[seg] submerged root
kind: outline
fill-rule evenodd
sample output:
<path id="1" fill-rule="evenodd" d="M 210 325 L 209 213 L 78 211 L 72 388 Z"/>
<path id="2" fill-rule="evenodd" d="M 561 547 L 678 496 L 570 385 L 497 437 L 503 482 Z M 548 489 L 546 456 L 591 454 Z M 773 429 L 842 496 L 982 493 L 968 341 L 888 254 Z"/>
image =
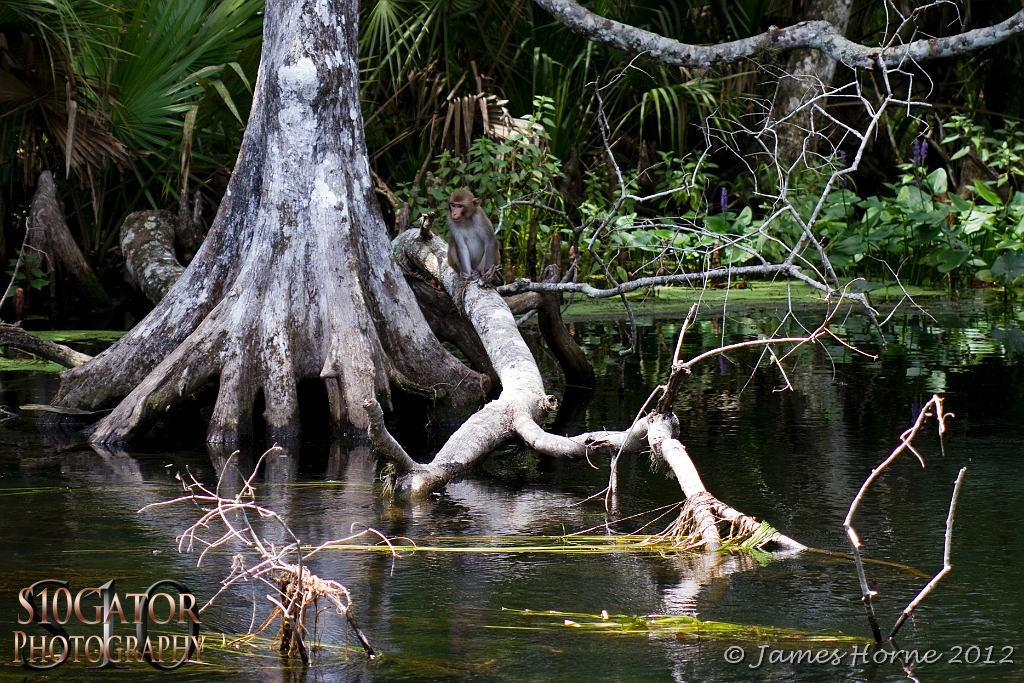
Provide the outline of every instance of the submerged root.
<path id="1" fill-rule="evenodd" d="M 711 513 L 709 500 L 715 500 L 709 493 L 699 493 L 692 496 L 682 503 L 680 507 L 680 512 L 676 519 L 663 531 L 650 537 L 651 541 L 660 545 L 668 545 L 674 549 L 685 550 L 692 550 L 710 545 L 709 540 L 709 524 L 715 527 L 714 534 L 718 536 L 717 525 L 720 520 Z"/>
<path id="2" fill-rule="evenodd" d="M 276 567 L 268 578 L 277 588 L 277 596 L 266 596 L 275 607 L 268 617 L 254 632 L 235 642 L 248 642 L 255 639 L 280 619 L 279 630 L 270 647 L 276 647 L 284 655 L 298 655 L 305 666 L 309 666 L 311 660 L 308 642 L 312 642 L 315 648 L 320 644 L 316 626 L 326 608 L 321 609 L 321 600 L 336 608 L 337 613 L 345 617 L 369 657 L 373 658 L 377 655 L 359 626 L 352 608 L 352 600 L 349 591 L 341 584 L 332 580 L 325 580 L 310 572 L 309 568 L 296 565 L 281 565 Z M 313 625 L 310 629 L 308 619 L 311 611 L 313 616 Z"/>
<path id="3" fill-rule="evenodd" d="M 711 550 L 725 549 L 754 550 L 765 550 L 768 546 L 775 545 L 785 550 L 798 550 L 804 547 L 780 533 L 766 522 L 759 522 L 755 518 L 741 514 L 706 492 L 698 492 L 680 504 L 678 517 L 662 531 L 644 539 L 648 543 L 684 551 L 700 549 Z M 712 543 L 709 539 L 719 539 L 717 544 Z"/>

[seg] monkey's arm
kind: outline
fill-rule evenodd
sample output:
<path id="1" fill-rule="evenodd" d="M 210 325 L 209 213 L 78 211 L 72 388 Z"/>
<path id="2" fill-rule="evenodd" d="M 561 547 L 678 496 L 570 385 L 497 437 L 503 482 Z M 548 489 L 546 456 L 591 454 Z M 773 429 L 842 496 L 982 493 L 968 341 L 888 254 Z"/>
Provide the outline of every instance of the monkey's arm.
<path id="1" fill-rule="evenodd" d="M 449 265 L 459 274 L 463 273 L 463 269 L 459 260 L 458 253 L 454 237 L 451 237 L 448 246 L 447 252 Z"/>
<path id="2" fill-rule="evenodd" d="M 491 270 L 494 266 L 500 262 L 500 258 L 498 246 L 492 223 L 481 210 L 481 222 L 480 229 L 484 244 L 484 248 L 481 257 L 479 267 L 479 272 L 483 274 Z"/>
<path id="3" fill-rule="evenodd" d="M 453 225 L 450 230 L 451 234 L 450 253 L 451 258 L 451 242 L 455 247 L 455 252 L 459 266 L 457 269 L 460 275 L 465 279 L 473 276 L 472 266 L 472 262 L 468 245 L 463 232 L 464 228 L 457 227 Z"/>

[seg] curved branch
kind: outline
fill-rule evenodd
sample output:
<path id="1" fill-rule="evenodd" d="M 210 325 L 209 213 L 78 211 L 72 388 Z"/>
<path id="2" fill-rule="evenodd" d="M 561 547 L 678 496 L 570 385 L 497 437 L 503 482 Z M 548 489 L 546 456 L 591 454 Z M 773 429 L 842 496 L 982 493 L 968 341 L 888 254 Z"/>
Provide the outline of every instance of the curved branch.
<path id="1" fill-rule="evenodd" d="M 524 278 L 496 288 L 502 296 L 524 292 L 573 292 L 582 294 L 589 298 L 608 298 L 650 287 L 697 282 L 728 277 L 785 275 L 796 277 L 800 275 L 800 267 L 783 263 L 782 265 L 770 265 L 726 267 L 700 272 L 683 273 L 645 277 L 620 283 L 612 288 L 600 289 L 584 282 L 533 282 Z M 825 289 L 819 282 L 815 288 Z"/>
<path id="2" fill-rule="evenodd" d="M 806 21 L 781 29 L 773 28 L 762 34 L 715 45 L 689 45 L 594 14 L 574 0 L 534 0 L 570 30 L 593 41 L 635 54 L 646 53 L 656 60 L 675 66 L 707 68 L 748 59 L 767 49 L 788 51 L 797 48 L 813 48 L 852 68 L 873 69 L 898 66 L 908 61 L 921 61 L 964 54 L 997 44 L 1024 31 L 1024 9 L 1001 23 L 942 38 L 924 39 L 890 47 L 868 47 L 847 39 L 833 26 L 825 21 Z"/>
<path id="3" fill-rule="evenodd" d="M 394 494 L 400 498 L 422 496 L 443 486 L 453 478 L 467 471 L 501 445 L 516 437 L 545 455 L 576 459 L 598 452 L 622 449 L 641 450 L 647 430 L 627 432 L 597 432 L 570 438 L 547 433 L 541 428 L 542 418 L 555 407 L 554 398 L 546 395 L 542 378 L 533 356 L 519 333 L 508 305 L 495 291 L 476 282 L 462 282 L 458 274 L 447 265 L 445 242 L 433 234 L 422 235 L 419 230 L 410 229 L 393 239 L 396 258 L 409 269 L 422 271 L 441 284 L 466 315 L 479 336 L 502 385 L 501 395 L 473 415 L 454 433 L 428 464 L 414 465 L 397 449 L 382 424 L 370 432 L 371 442 L 396 465 L 400 473 Z"/>
<path id="4" fill-rule="evenodd" d="M 159 303 L 184 272 L 185 268 L 178 260 L 174 250 L 175 234 L 178 221 L 172 213 L 165 211 L 138 211 L 130 214 L 125 218 L 120 229 L 120 243 L 124 261 L 125 276 L 139 288 L 154 305 Z"/>
<path id="5" fill-rule="evenodd" d="M 525 292 L 572 292 L 596 299 L 613 297 L 645 288 L 729 278 L 784 275 L 801 281 L 815 289 L 836 300 L 849 300 L 857 302 L 872 316 L 877 314 L 865 295 L 832 289 L 825 284 L 803 274 L 800 267 L 789 263 L 782 264 L 734 267 L 730 266 L 703 271 L 644 277 L 620 283 L 613 287 L 600 289 L 584 282 L 533 282 L 524 278 L 497 288 L 498 292 L 504 296 Z"/>

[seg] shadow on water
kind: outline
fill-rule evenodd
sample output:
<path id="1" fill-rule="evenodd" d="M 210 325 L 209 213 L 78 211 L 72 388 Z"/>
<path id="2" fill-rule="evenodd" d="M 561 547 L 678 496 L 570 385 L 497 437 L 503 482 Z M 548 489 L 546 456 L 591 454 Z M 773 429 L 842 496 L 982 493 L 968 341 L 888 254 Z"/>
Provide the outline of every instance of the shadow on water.
<path id="1" fill-rule="evenodd" d="M 211 554 L 197 570 L 194 555 L 178 554 L 175 538 L 199 516 L 191 503 L 136 513 L 142 506 L 178 495 L 185 469 L 202 481 L 237 491 L 259 453 L 244 452 L 236 468 L 225 449 L 181 447 L 181 441 L 156 439 L 133 451 L 85 449 L 76 434 L 40 433 L 25 419 L 0 426 L 0 603 L 0 639 L 7 647 L 0 680 L 133 680 L 161 675 L 218 681 L 583 681 L 761 681 L 1024 681 L 1024 560 L 1018 548 L 1024 537 L 1021 419 L 1024 415 L 1024 311 L 978 300 L 932 304 L 932 319 L 908 309 L 887 322 L 885 348 L 869 325 L 852 315 L 835 326 L 838 334 L 880 356 L 866 359 L 837 344 L 797 354 L 787 372 L 795 391 L 778 392 L 783 379 L 772 369 L 753 373 L 758 353 L 735 354 L 695 370 L 677 404 L 683 440 L 711 492 L 810 546 L 842 553 L 848 549 L 840 522 L 868 471 L 886 456 L 932 391 L 943 392 L 954 419 L 943 457 L 932 429 L 919 438 L 928 466 L 923 470 L 910 458 L 897 462 L 869 493 L 857 521 L 868 557 L 935 573 L 940 567 L 947 504 L 958 467 L 969 467 L 957 514 L 951 573 L 903 630 L 900 647 L 941 653 L 940 662 L 919 666 L 911 679 L 899 665 L 849 665 L 853 644 L 728 640 L 668 633 L 576 628 L 560 616 L 528 616 L 518 610 L 642 616 L 660 614 L 813 632 L 869 636 L 853 566 L 843 557 L 813 553 L 762 561 L 745 555 L 665 556 L 619 552 L 557 553 L 514 549 L 610 522 L 618 532 L 633 532 L 652 516 L 609 521 L 599 502 L 579 503 L 607 483 L 607 462 L 557 463 L 512 445 L 488 460 L 484 467 L 422 504 L 396 509 L 381 500 L 380 464 L 368 448 L 314 437 L 297 453 L 271 457 L 256 474 L 258 501 L 282 514 L 303 541 L 314 544 L 367 527 L 414 540 L 423 550 L 393 557 L 381 552 L 330 550 L 313 557 L 311 570 L 344 583 L 353 593 L 362 626 L 383 656 L 370 664 L 347 641 L 341 618 L 325 614 L 320 662 L 312 671 L 284 664 L 265 647 L 225 652 L 219 633 L 238 634 L 266 614 L 265 587 L 248 585 L 221 597 L 201 618 L 210 644 L 203 663 L 160 675 L 141 665 L 101 673 L 72 662 L 50 674 L 24 671 L 10 661 L 17 615 L 17 590 L 43 578 L 66 579 L 74 589 L 116 579 L 119 593 L 139 591 L 163 577 L 181 580 L 201 597 L 214 595 L 235 549 Z M 666 378 L 679 319 L 642 320 L 639 354 L 627 361 L 623 394 L 617 391 L 619 328 L 617 321 L 572 324 L 605 381 L 593 392 L 564 387 L 534 333 L 526 329 L 550 388 L 563 399 L 547 428 L 565 434 L 627 425 L 652 388 Z M 703 317 L 683 348 L 686 357 L 726 340 L 753 338 L 781 324 L 774 306 L 750 306 Z M 643 454 L 620 463 L 622 518 L 676 502 L 680 496 L 677 484 Z M 868 568 L 883 626 L 891 623 L 925 580 L 895 565 Z M 0 377 L 0 403 L 45 402 L 57 388 L 55 376 L 9 372 Z M 395 429 L 410 451 L 425 460 L 453 428 L 444 420 L 399 431 L 418 414 L 410 407 Z M 767 663 L 771 650 L 792 653 L 800 648 L 840 650 L 841 664 Z M 726 663 L 729 646 L 744 647 L 744 662 Z M 815 324 L 810 311 L 785 325 Z M 983 664 L 1000 660 L 1012 646 L 1014 664 Z M 761 646 L 768 646 L 765 664 L 754 669 Z M 326 420 L 308 410 L 303 424 Z"/>

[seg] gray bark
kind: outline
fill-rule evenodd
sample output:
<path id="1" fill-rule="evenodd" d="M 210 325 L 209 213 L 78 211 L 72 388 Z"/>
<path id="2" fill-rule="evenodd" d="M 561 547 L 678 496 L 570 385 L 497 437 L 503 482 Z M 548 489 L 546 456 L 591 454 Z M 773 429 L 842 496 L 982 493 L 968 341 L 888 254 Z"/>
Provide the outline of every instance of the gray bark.
<path id="1" fill-rule="evenodd" d="M 563 322 L 561 312 L 562 292 L 529 292 L 507 297 L 506 301 L 514 314 L 524 313 L 530 310 L 538 310 L 538 325 L 542 336 L 562 369 L 566 384 L 590 388 L 597 386 L 594 370 L 583 350 L 570 335 Z M 545 268 L 543 283 L 559 283 L 560 270 L 556 265 L 550 265 Z"/>
<path id="2" fill-rule="evenodd" d="M 378 394 L 385 396 L 395 384 L 447 396 L 458 405 L 480 401 L 485 379 L 451 356 L 431 333 L 399 268 L 395 265 L 370 178 L 359 99 L 356 0 L 271 0 L 266 6 L 263 49 L 252 111 L 232 178 L 209 233 L 193 261 L 152 312 L 116 344 L 85 365 L 65 372 L 55 404 L 84 409 L 117 406 L 92 434 L 93 443 L 115 443 L 130 439 L 176 402 L 219 378 L 219 390 L 207 437 L 211 443 L 235 443 L 249 436 L 256 393 L 264 394 L 269 438 L 287 443 L 299 434 L 297 381 L 320 377 L 326 384 L 334 418 L 363 430 L 369 425 L 362 403 Z"/>
<path id="3" fill-rule="evenodd" d="M 79 249 L 67 226 L 62 209 L 56 195 L 56 189 L 51 172 L 45 171 L 40 174 L 37 185 L 37 190 L 30 204 L 27 243 L 32 247 L 46 254 L 52 265 L 60 265 L 79 285 L 86 300 L 95 307 L 105 308 L 110 306 L 110 300 L 92 269 Z"/>
<path id="4" fill-rule="evenodd" d="M 597 15 L 585 9 L 575 0 L 534 0 L 570 30 L 591 40 L 635 54 L 645 53 L 652 58 L 670 65 L 707 68 L 749 59 L 767 48 L 784 51 L 800 48 L 815 49 L 852 68 L 878 69 L 882 63 L 887 67 L 895 67 L 910 61 L 921 61 L 964 54 L 993 45 L 1024 32 L 1024 9 L 998 24 L 943 38 L 917 40 L 906 44 L 887 47 L 867 47 L 846 39 L 838 29 L 825 21 L 806 21 L 781 29 L 773 27 L 767 32 L 747 38 L 709 46 L 689 45 Z"/>
<path id="5" fill-rule="evenodd" d="M 714 550 L 720 546 L 720 536 L 717 526 L 719 519 L 730 524 L 739 535 L 754 533 L 760 526 L 759 521 L 723 503 L 708 492 L 685 448 L 676 437 L 678 426 L 674 415 L 656 411 L 644 421 L 649 422 L 647 437 L 653 451 L 669 464 L 691 509 L 689 513 L 693 516 L 693 527 L 707 549 Z M 807 549 L 804 545 L 781 533 L 775 533 L 769 541 L 786 551 L 798 552 Z"/>
<path id="6" fill-rule="evenodd" d="M 179 206 L 174 233 L 178 244 L 181 248 L 185 262 L 189 263 L 200 248 L 204 237 L 201 221 L 202 215 L 202 196 L 199 189 L 195 189 L 193 206 L 189 207 L 187 186 L 183 186 L 179 202 Z"/>
<path id="7" fill-rule="evenodd" d="M 500 381 L 491 364 L 484 347 L 472 326 L 445 291 L 419 277 L 413 275 L 406 278 L 415 295 L 420 308 L 433 333 L 442 341 L 450 343 L 460 350 L 473 367 L 488 377 L 490 384 L 487 391 L 500 385 Z"/>
<path id="8" fill-rule="evenodd" d="M 165 211 L 138 211 L 126 217 L 120 229 L 120 243 L 123 256 L 125 274 L 131 283 L 141 289 L 153 304 L 158 304 L 176 281 L 180 278 L 186 268 L 178 261 L 174 248 L 175 234 L 178 220 L 172 213 Z"/>
<path id="9" fill-rule="evenodd" d="M 719 520 L 728 522 L 743 535 L 759 529 L 758 521 L 720 502 L 708 492 L 682 444 L 676 439 L 677 421 L 670 411 L 683 378 L 690 373 L 687 364 L 674 364 L 672 375 L 656 411 L 648 417 L 641 418 L 624 431 L 587 433 L 572 437 L 551 434 L 542 429 L 543 418 L 554 406 L 553 398 L 546 395 L 539 370 L 518 330 L 508 305 L 493 290 L 480 286 L 475 280 L 465 284 L 447 263 L 447 244 L 430 232 L 413 229 L 398 235 L 393 242 L 397 258 L 408 271 L 421 271 L 443 285 L 454 301 L 458 301 L 483 344 L 502 385 L 501 395 L 474 415 L 448 439 L 429 464 L 416 463 L 386 429 L 380 404 L 371 400 L 364 404 L 370 426 L 369 433 L 375 448 L 393 464 L 399 476 L 394 488 L 396 499 L 418 498 L 442 488 L 450 481 L 468 471 L 503 444 L 516 437 L 541 454 L 574 460 L 596 454 L 614 454 L 612 482 L 619 454 L 641 452 L 646 444 L 673 469 L 688 504 L 683 514 L 692 515 L 698 533 L 709 551 L 720 547 Z M 798 551 L 806 547 L 777 532 L 770 540 L 785 550 Z"/>

